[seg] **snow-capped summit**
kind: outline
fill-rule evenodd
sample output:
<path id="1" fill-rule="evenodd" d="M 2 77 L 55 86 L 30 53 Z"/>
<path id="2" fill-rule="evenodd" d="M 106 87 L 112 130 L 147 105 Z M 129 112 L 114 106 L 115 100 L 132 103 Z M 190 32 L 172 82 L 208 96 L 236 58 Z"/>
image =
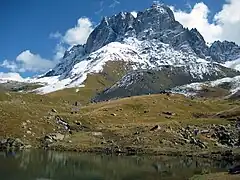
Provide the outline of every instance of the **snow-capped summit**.
<path id="1" fill-rule="evenodd" d="M 190 29 L 185 28 L 176 20 L 172 11 L 168 6 L 159 3 L 155 3 L 149 8 L 139 13 L 134 17 L 131 12 L 120 12 L 119 14 L 109 17 L 104 17 L 99 24 L 88 37 L 86 44 L 82 45 L 78 45 L 67 51 L 59 64 L 54 68 L 35 81 L 48 82 L 47 86 L 37 89 L 39 93 L 47 93 L 61 89 L 83 85 L 89 74 L 98 73 L 102 72 L 105 64 L 109 61 L 113 61 L 126 62 L 134 70 L 154 69 L 161 70 L 161 66 L 167 65 L 177 67 L 181 66 L 192 77 L 200 80 L 204 77 L 210 79 L 217 78 L 221 73 L 221 77 L 225 77 L 231 74 L 232 76 L 238 74 L 235 70 L 220 66 L 219 62 L 232 61 L 240 57 L 240 47 L 235 44 L 226 41 L 213 43 L 209 48 L 204 39 L 197 29 Z"/>

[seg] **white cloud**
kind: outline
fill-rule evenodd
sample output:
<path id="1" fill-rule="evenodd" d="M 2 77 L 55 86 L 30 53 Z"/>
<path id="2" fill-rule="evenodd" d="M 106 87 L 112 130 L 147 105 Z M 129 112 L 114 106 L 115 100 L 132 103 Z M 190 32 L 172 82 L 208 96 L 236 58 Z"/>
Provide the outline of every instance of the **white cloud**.
<path id="1" fill-rule="evenodd" d="M 1 84 L 3 82 L 9 81 L 7 80 L 16 81 L 24 81 L 24 80 L 20 75 L 19 73 L 11 73 L 13 72 L 6 73 L 0 72 L 0 80 Z"/>
<path id="2" fill-rule="evenodd" d="M 189 13 L 179 10 L 172 9 L 174 10 L 174 12 L 176 20 L 180 22 L 184 27 L 193 28 L 197 28 L 198 30 L 203 36 L 207 42 L 212 42 L 219 38 L 220 35 L 222 30 L 220 26 L 213 24 L 209 23 L 208 20 L 208 16 L 210 12 L 209 8 L 203 3 L 201 3 L 203 2 L 195 4 L 195 5 Z"/>
<path id="3" fill-rule="evenodd" d="M 61 59 L 63 56 L 66 50 L 66 48 L 63 44 L 63 42 L 62 44 L 61 42 L 57 44 L 55 48 L 54 53 L 53 60 L 57 61 Z"/>
<path id="4" fill-rule="evenodd" d="M 221 11 L 215 15 L 214 19 L 219 26 L 221 26 L 222 30 L 221 36 L 220 39 L 223 40 L 228 40 L 233 41 L 239 44 L 240 44 L 240 34 L 239 36 L 240 28 L 240 13 L 239 9 L 240 5 L 240 0 L 228 0 L 225 2 L 227 2 L 223 7 Z"/>
<path id="5" fill-rule="evenodd" d="M 240 70 L 240 58 L 238 59 L 237 59 L 233 61 L 227 61 L 224 65 L 227 67 L 238 70 L 239 72 Z"/>
<path id="6" fill-rule="evenodd" d="M 137 12 L 136 11 L 132 11 L 131 13 L 134 17 L 135 19 L 137 16 Z"/>
<path id="7" fill-rule="evenodd" d="M 87 18 L 79 18 L 75 27 L 68 29 L 63 36 L 60 32 L 52 33 L 48 36 L 51 38 L 58 39 L 59 41 L 56 46 L 54 52 L 55 53 L 53 57 L 54 60 L 58 60 L 62 58 L 66 50 L 70 48 L 75 45 L 80 44 L 85 44 L 90 34 L 93 30 L 93 23 Z"/>
<path id="8" fill-rule="evenodd" d="M 240 1 L 238 0 L 226 0 L 226 4 L 224 4 L 221 11 L 215 14 L 214 18 L 210 21 L 209 22 L 209 17 L 210 9 L 202 2 L 198 3 L 192 8 L 190 12 L 183 11 L 179 10 L 177 10 L 172 7 L 172 9 L 174 12 L 176 20 L 183 24 L 185 27 L 192 28 L 197 28 L 199 31 L 204 37 L 207 42 L 212 42 L 216 40 L 226 40 L 233 41 L 239 44 L 240 44 L 240 38 L 239 34 L 240 30 L 240 12 L 237 7 L 240 7 Z"/>
<path id="9" fill-rule="evenodd" d="M 13 61 L 4 60 L 1 65 L 1 67 L 3 67 L 9 69 L 11 71 L 15 72 L 18 68 L 17 64 Z"/>
<path id="10" fill-rule="evenodd" d="M 56 63 L 57 62 L 42 58 L 40 55 L 31 53 L 30 50 L 27 50 L 22 52 L 17 56 L 15 61 L 4 60 L 1 66 L 10 70 L 10 71 L 17 72 L 24 72 L 28 71 L 35 72 L 44 72 L 55 66 Z"/>
<path id="11" fill-rule="evenodd" d="M 82 44 L 86 43 L 86 41 L 89 35 L 92 31 L 93 29 L 93 25 L 91 21 L 87 18 L 79 18 L 76 26 L 67 30 L 64 35 L 58 32 L 49 34 L 49 37 L 52 38 L 59 40 L 54 50 L 54 53 L 52 59 L 46 59 L 42 57 L 38 54 L 33 54 L 30 50 L 26 50 L 22 52 L 18 55 L 14 61 L 10 60 L 4 60 L 0 66 L 8 69 L 13 72 L 27 72 L 25 71 L 34 72 L 45 72 L 54 67 L 59 61 L 63 56 L 66 50 L 74 45 L 78 44 Z"/>
<path id="12" fill-rule="evenodd" d="M 71 46 L 79 44 L 83 44 L 86 43 L 88 37 L 92 31 L 93 29 L 93 25 L 91 21 L 87 18 L 79 18 L 77 24 L 75 27 L 68 29 L 62 39 L 64 43 L 65 43 Z"/>

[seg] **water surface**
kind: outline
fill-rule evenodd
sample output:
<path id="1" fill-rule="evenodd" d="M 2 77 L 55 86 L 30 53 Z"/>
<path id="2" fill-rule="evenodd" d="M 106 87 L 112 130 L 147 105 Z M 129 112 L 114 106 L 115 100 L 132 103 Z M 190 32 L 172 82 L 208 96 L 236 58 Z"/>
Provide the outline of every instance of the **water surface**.
<path id="1" fill-rule="evenodd" d="M 0 155 L 0 172 L 1 180 L 154 180 L 158 179 L 165 180 L 185 180 L 191 177 L 195 174 L 200 174 L 207 171 L 215 172 L 220 171 L 226 171 L 232 165 L 223 161 L 214 161 L 206 159 L 198 159 L 183 157 L 152 157 L 144 156 L 138 157 L 136 156 L 132 157 L 99 155 L 63 152 L 45 151 L 28 151 L 30 152 L 12 153 L 8 153 L 2 152 Z"/>

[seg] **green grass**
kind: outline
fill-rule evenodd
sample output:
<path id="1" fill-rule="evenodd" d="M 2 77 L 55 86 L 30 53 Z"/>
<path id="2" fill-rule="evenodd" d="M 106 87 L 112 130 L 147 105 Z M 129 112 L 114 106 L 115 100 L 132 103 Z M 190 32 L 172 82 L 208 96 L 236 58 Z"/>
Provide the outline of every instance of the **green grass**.
<path id="1" fill-rule="evenodd" d="M 73 101 L 78 101 L 85 105 L 89 103 L 94 96 L 98 93 L 102 91 L 106 88 L 111 86 L 119 80 L 129 69 L 129 68 L 125 62 L 108 61 L 104 67 L 103 71 L 100 73 L 89 74 L 86 79 L 84 83 L 85 87 L 79 88 L 71 88 L 58 91 L 48 94 L 47 95 L 47 96 L 55 98 L 57 98 L 61 97 L 63 100 L 68 101 L 75 102 Z M 76 89 L 78 89 L 78 92 L 76 92 Z"/>

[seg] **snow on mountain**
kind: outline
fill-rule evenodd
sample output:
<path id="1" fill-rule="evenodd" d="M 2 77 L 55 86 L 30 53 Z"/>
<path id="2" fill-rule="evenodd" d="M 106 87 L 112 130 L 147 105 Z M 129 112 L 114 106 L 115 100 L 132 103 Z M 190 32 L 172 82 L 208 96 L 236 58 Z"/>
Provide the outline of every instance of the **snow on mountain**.
<path id="1" fill-rule="evenodd" d="M 111 17 L 104 17 L 100 23 L 88 37 L 86 44 L 74 46 L 73 48 L 66 52 L 62 60 L 56 67 L 39 77 L 31 80 L 33 82 L 37 82 L 46 83 L 46 85 L 36 90 L 36 92 L 43 94 L 66 88 L 83 86 L 88 74 L 97 73 L 101 72 L 107 61 L 120 61 L 129 62 L 132 70 L 156 68 L 160 70 L 162 66 L 168 65 L 173 66 L 180 66 L 185 68 L 186 72 L 190 72 L 190 76 L 200 80 L 206 75 L 212 75 L 220 73 L 224 74 L 221 70 L 220 65 L 217 66 L 215 62 L 223 63 L 234 60 L 240 56 L 240 47 L 234 43 L 225 41 L 221 42 L 217 41 L 208 47 L 201 34 L 195 29 L 190 30 L 183 27 L 180 23 L 176 21 L 172 10 L 164 4 L 155 3 L 152 7 L 136 14 L 128 12 L 122 12 Z M 234 71 L 230 69 L 227 71 Z"/>
<path id="2" fill-rule="evenodd" d="M 0 72 L 0 83 L 7 83 L 9 81 L 14 81 L 23 82 L 26 80 L 19 75 L 21 74 L 15 73 L 6 73 Z"/>
<path id="3" fill-rule="evenodd" d="M 220 79 L 213 81 L 209 81 L 201 83 L 194 83 L 188 84 L 171 89 L 171 92 L 176 93 L 184 94 L 184 95 L 188 96 L 192 95 L 196 95 L 198 90 L 199 91 L 201 90 L 205 87 L 214 87 L 227 83 L 231 84 L 230 85 L 230 89 L 229 91 L 231 96 L 239 91 L 240 91 L 240 76 L 236 76 L 231 78 L 228 77 Z"/>
<path id="4" fill-rule="evenodd" d="M 223 64 L 225 66 L 229 68 L 235 69 L 239 71 L 240 71 L 240 58 L 232 61 L 228 61 Z"/>
<path id="5" fill-rule="evenodd" d="M 49 93 L 58 90 L 66 88 L 76 87 L 82 84 L 86 79 L 88 74 L 93 73 L 98 73 L 102 71 L 104 66 L 106 62 L 111 61 L 121 61 L 132 62 L 132 70 L 141 69 L 147 69 L 159 67 L 167 65 L 184 66 L 188 65 L 190 71 L 192 76 L 198 78 L 202 78 L 203 74 L 211 74 L 213 70 L 208 67 L 213 65 L 212 63 L 200 58 L 193 54 L 185 53 L 181 51 L 176 50 L 169 45 L 163 43 L 156 40 L 148 41 L 147 40 L 141 41 L 135 38 L 125 38 L 122 43 L 118 42 L 114 42 L 110 43 L 96 51 L 92 53 L 87 56 L 83 56 L 77 60 L 73 60 L 76 62 L 79 61 L 75 65 L 60 75 L 47 77 L 43 77 L 35 80 L 38 82 L 47 82 L 49 85 L 40 88 L 35 91 L 42 93 Z M 219 71 L 216 67 L 214 71 Z"/>

